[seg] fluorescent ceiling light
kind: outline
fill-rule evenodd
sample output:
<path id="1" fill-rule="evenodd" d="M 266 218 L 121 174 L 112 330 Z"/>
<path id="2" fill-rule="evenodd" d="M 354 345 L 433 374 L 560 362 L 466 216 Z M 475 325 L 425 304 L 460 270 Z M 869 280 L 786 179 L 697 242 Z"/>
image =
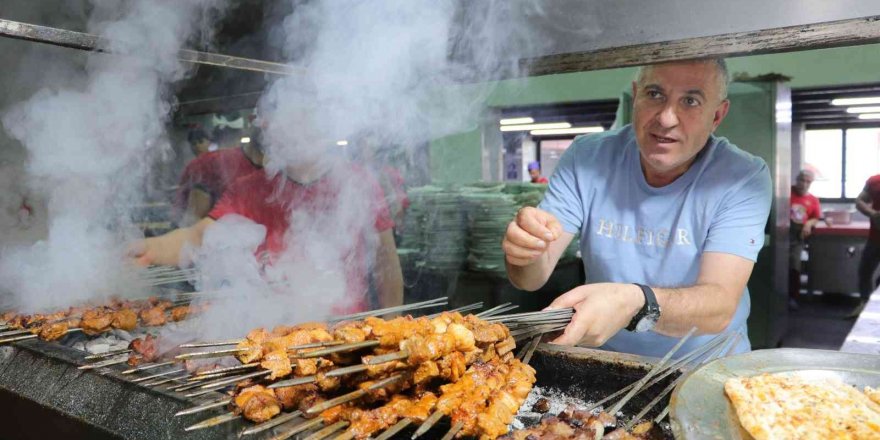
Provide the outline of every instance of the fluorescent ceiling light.
<path id="1" fill-rule="evenodd" d="M 567 122 L 559 122 L 555 123 L 547 123 L 531 124 L 509 125 L 501 126 L 500 129 L 502 132 L 513 131 L 524 131 L 544 129 L 555 129 L 570 128 L 571 124 Z"/>
<path id="2" fill-rule="evenodd" d="M 840 106 L 846 106 L 869 105 L 880 104 L 880 97 L 865 97 L 863 98 L 839 98 L 831 100 L 831 105 Z"/>
<path id="3" fill-rule="evenodd" d="M 534 119 L 530 117 L 519 117 L 517 118 L 512 118 L 502 119 L 499 121 L 500 125 L 526 124 L 534 123 Z"/>
<path id="4" fill-rule="evenodd" d="M 246 144 L 251 142 L 251 138 L 249 137 L 244 137 L 240 139 L 240 141 L 242 144 Z"/>
<path id="5" fill-rule="evenodd" d="M 348 145 L 348 141 L 346 140 L 341 140 L 336 142 L 336 144 L 339 146 L 344 146 Z"/>
<path id="6" fill-rule="evenodd" d="M 880 113 L 866 113 L 864 114 L 860 114 L 858 117 L 859 119 L 868 120 L 880 119 Z"/>
<path id="7" fill-rule="evenodd" d="M 576 134 L 591 133 L 602 132 L 604 131 L 603 127 L 599 126 L 591 126 L 589 127 L 578 127 L 555 129 L 545 129 L 533 130 L 529 133 L 536 136 L 543 135 L 553 135 Z"/>
<path id="8" fill-rule="evenodd" d="M 880 106 L 873 106 L 871 107 L 850 107 L 846 109 L 846 113 L 876 113 L 880 112 Z"/>

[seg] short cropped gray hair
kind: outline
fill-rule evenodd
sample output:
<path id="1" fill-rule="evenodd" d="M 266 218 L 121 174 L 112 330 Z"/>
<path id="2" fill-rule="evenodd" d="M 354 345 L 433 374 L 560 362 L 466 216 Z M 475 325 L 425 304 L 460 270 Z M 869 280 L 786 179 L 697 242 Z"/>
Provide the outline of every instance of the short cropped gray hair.
<path id="1" fill-rule="evenodd" d="M 708 59 L 701 60 L 705 62 L 711 62 L 717 69 L 719 79 L 721 80 L 720 89 L 720 95 L 722 99 L 727 99 L 728 88 L 731 81 L 731 76 L 724 58 L 708 58 Z M 637 71 L 635 79 L 637 84 L 641 84 L 643 79 L 645 70 L 652 67 L 654 65 L 648 65 L 644 66 L 640 66 Z"/>

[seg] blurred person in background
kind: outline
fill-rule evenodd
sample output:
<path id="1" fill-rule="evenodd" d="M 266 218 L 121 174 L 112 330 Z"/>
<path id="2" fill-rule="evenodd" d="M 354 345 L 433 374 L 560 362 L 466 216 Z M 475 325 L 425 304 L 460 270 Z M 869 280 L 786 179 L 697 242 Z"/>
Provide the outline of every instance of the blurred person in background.
<path id="1" fill-rule="evenodd" d="M 856 199 L 856 208 L 870 220 L 870 226 L 869 237 L 863 249 L 858 271 L 859 275 L 859 284 L 860 302 L 848 316 L 850 318 L 857 318 L 864 309 L 877 285 L 874 274 L 880 262 L 880 175 L 875 175 L 868 179 L 863 189 Z"/>
<path id="2" fill-rule="evenodd" d="M 789 275 L 789 308 L 797 311 L 801 284 L 800 280 L 802 269 L 801 256 L 808 238 L 812 235 L 813 227 L 820 221 L 822 214 L 821 206 L 819 200 L 809 192 L 810 187 L 815 178 L 814 172 L 805 169 L 800 171 L 797 176 L 794 184 L 791 188 L 790 205 L 790 238 L 789 261 L 790 266 Z"/>
<path id="3" fill-rule="evenodd" d="M 250 137 L 250 142 L 241 143 L 239 148 L 225 148 L 201 154 L 187 164 L 180 178 L 174 205 L 179 225 L 184 226 L 192 225 L 206 216 L 231 184 L 239 178 L 257 171 L 262 172 L 263 160 L 263 150 L 260 130 L 255 130 Z M 241 132 L 235 135 L 241 140 Z"/>
<path id="4" fill-rule="evenodd" d="M 541 169 L 539 161 L 534 161 L 528 164 L 528 171 L 531 179 L 531 183 L 544 184 L 548 184 L 549 182 L 547 178 L 541 175 Z"/>
<path id="5" fill-rule="evenodd" d="M 382 144 L 376 134 L 366 134 L 355 138 L 356 140 L 347 146 L 351 160 L 371 172 L 382 189 L 391 216 L 397 228 L 402 226 L 405 213 L 410 203 L 405 187 L 405 181 L 398 165 L 400 161 L 398 153 L 402 148 Z"/>
<path id="6" fill-rule="evenodd" d="M 206 230 L 217 220 L 227 215 L 240 215 L 266 227 L 266 238 L 256 251 L 258 260 L 268 265 L 278 263 L 311 264 L 309 251 L 318 251 L 323 259 L 330 252 L 337 261 L 329 262 L 343 268 L 347 302 L 339 305 L 338 313 L 348 313 L 366 310 L 370 302 L 369 276 L 373 276 L 377 292 L 377 301 L 380 308 L 400 305 L 403 301 L 403 279 L 392 230 L 394 225 L 382 189 L 369 172 L 339 157 L 338 148 L 324 149 L 304 140 L 301 146 L 290 147 L 297 160 L 274 175 L 262 171 L 251 173 L 234 181 L 206 216 L 191 226 L 178 229 L 161 236 L 145 239 L 132 246 L 130 253 L 138 265 L 173 265 L 184 266 L 188 264 L 181 252 L 185 246 L 199 247 Z"/>
<path id="7" fill-rule="evenodd" d="M 216 144 L 204 129 L 196 128 L 189 131 L 187 138 L 193 154 L 196 158 L 205 153 L 216 151 L 220 148 Z"/>

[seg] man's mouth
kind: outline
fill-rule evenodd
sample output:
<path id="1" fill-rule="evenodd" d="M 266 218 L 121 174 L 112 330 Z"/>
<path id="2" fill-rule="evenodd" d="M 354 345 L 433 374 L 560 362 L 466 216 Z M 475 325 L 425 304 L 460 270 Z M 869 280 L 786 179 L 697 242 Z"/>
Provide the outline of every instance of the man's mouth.
<path id="1" fill-rule="evenodd" d="M 650 134 L 655 140 L 656 141 L 661 144 L 672 143 L 677 142 L 677 140 L 673 138 L 666 137 L 654 134 Z"/>

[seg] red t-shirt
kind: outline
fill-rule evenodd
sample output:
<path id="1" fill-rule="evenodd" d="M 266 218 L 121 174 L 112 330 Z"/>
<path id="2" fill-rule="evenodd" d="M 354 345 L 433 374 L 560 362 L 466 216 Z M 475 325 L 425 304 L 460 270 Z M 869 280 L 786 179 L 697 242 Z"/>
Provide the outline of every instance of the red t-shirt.
<path id="1" fill-rule="evenodd" d="M 534 178 L 530 181 L 533 183 L 542 184 L 547 184 L 550 182 L 549 181 L 546 177 L 542 176 L 537 177 L 539 178 Z"/>
<path id="2" fill-rule="evenodd" d="M 194 187 L 207 192 L 211 197 L 213 202 L 218 201 L 227 188 L 237 179 L 261 168 L 249 160 L 240 148 L 230 148 L 202 154 L 188 163 L 180 179 L 175 204 L 175 208 L 181 211 L 185 210 L 188 202 L 189 193 Z"/>
<path id="3" fill-rule="evenodd" d="M 875 210 L 880 210 L 880 175 L 876 175 L 869 178 L 865 184 L 864 191 L 868 193 L 872 201 L 872 208 Z M 869 234 L 869 240 L 875 243 L 880 243 L 880 229 L 873 220 L 872 222 Z"/>
<path id="4" fill-rule="evenodd" d="M 342 170 L 337 170 L 308 185 L 299 184 L 281 175 L 270 177 L 263 172 L 255 172 L 236 181 L 231 185 L 209 213 L 209 217 L 216 220 L 227 214 L 242 215 L 267 228 L 266 238 L 257 251 L 258 257 L 267 259 L 270 264 L 283 257 L 294 260 L 309 258 L 310 251 L 321 254 L 320 258 L 334 258 L 333 263 L 345 270 L 348 304 L 333 311 L 339 314 L 367 310 L 368 268 L 370 256 L 367 252 L 369 241 L 394 226 L 381 189 L 375 179 L 359 168 L 347 167 Z"/>
<path id="5" fill-rule="evenodd" d="M 819 200 L 811 194 L 798 195 L 792 186 L 790 201 L 790 218 L 792 222 L 803 226 L 807 220 L 821 218 L 821 208 Z"/>

